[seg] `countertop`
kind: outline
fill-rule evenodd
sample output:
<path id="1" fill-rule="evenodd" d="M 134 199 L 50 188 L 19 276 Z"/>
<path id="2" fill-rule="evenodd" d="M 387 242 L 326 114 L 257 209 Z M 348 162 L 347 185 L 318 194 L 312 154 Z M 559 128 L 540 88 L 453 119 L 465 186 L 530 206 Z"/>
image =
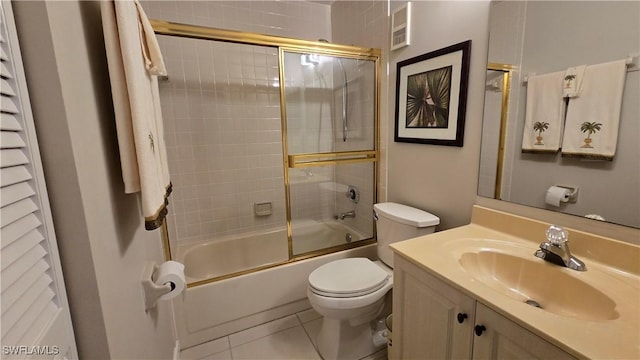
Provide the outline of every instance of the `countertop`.
<path id="1" fill-rule="evenodd" d="M 599 359 L 640 359 L 640 277 L 637 271 L 640 261 L 640 247 L 626 243 L 569 229 L 571 246 L 579 250 L 575 255 L 586 263 L 588 271 L 580 272 L 555 265 L 558 271 L 576 277 L 607 295 L 615 304 L 616 318 L 611 320 L 585 320 L 553 313 L 527 305 L 487 286 L 463 269 L 458 260 L 463 247 L 472 244 L 477 247 L 492 248 L 492 241 L 497 240 L 513 244 L 515 255 L 539 261 L 533 254 L 544 237 L 544 230 L 549 224 L 475 206 L 472 224 L 400 242 L 390 245 L 394 252 L 455 287 L 523 327 L 576 357 Z M 522 234 L 530 234 L 526 239 Z"/>

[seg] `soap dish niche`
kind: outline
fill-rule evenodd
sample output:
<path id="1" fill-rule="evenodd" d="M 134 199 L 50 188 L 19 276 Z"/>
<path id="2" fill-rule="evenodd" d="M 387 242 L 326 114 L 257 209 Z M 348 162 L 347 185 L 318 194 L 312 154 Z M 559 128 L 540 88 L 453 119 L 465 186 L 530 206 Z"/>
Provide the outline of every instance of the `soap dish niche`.
<path id="1" fill-rule="evenodd" d="M 254 203 L 254 212 L 256 216 L 268 216 L 272 214 L 272 202 L 265 202 L 263 203 Z"/>

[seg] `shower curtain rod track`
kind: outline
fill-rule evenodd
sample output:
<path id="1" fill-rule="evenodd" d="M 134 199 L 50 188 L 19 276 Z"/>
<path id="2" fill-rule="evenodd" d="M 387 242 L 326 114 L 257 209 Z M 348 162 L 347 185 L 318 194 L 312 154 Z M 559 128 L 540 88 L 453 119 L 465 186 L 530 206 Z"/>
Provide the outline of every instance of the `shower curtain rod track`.
<path id="1" fill-rule="evenodd" d="M 150 22 L 156 34 L 210 40 L 214 40 L 237 43 L 257 45 L 286 48 L 299 51 L 315 51 L 324 53 L 330 55 L 337 55 L 347 57 L 374 59 L 381 56 L 381 50 L 377 48 L 360 47 L 348 45 L 344 45 L 284 37 L 216 28 L 172 22 L 156 19 L 150 19 Z"/>

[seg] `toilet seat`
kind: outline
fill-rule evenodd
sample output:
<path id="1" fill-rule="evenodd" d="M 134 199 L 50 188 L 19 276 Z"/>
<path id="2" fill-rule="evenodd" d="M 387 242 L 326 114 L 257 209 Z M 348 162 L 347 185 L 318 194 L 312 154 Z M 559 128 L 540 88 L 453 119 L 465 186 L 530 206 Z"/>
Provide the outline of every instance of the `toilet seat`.
<path id="1" fill-rule="evenodd" d="M 349 298 L 367 295 L 372 293 L 380 289 L 385 286 L 391 277 L 389 273 L 367 258 L 348 258 L 330 262 L 319 267 L 309 275 L 309 289 L 317 295 L 336 298 Z"/>

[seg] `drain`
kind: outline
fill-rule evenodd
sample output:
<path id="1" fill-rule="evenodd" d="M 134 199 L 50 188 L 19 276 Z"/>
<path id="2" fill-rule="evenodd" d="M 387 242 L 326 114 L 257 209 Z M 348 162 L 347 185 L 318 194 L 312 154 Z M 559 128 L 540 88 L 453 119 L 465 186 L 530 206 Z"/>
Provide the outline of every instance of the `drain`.
<path id="1" fill-rule="evenodd" d="M 536 301 L 531 299 L 525 301 L 526 304 L 533 306 L 537 308 L 541 308 L 542 310 L 542 306 Z"/>

